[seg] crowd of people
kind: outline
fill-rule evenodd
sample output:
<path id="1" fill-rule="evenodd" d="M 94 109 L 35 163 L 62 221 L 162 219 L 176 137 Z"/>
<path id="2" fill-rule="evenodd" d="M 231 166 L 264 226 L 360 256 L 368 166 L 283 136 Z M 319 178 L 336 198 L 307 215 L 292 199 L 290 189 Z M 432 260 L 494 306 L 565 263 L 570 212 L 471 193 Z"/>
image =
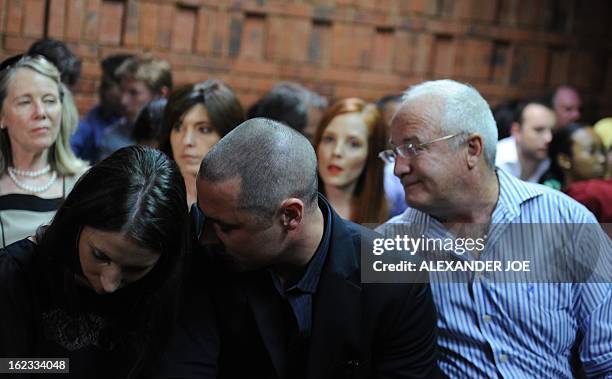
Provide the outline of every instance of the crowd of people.
<path id="1" fill-rule="evenodd" d="M 609 377 L 612 372 L 612 243 L 599 223 L 612 223 L 612 118 L 591 125 L 581 120 L 581 98 L 573 86 L 558 86 L 547 99 L 510 100 L 493 110 L 474 87 L 451 80 L 428 81 L 373 102 L 353 97 L 331 101 L 297 83 L 281 82 L 246 110 L 230 86 L 217 78 L 175 87 L 169 62 L 146 55 L 116 54 L 102 60 L 98 104 L 80 120 L 71 91 L 80 78 L 80 60 L 60 41 L 46 39 L 35 42 L 26 53 L 6 59 L 0 67 L 0 302 L 0 358 L 69 358 L 72 378 L 320 378 Z M 580 279 L 553 282 L 496 282 L 475 274 L 464 282 L 439 282 L 433 272 L 428 280 L 364 281 L 363 248 L 399 225 L 425 225 L 423 236 L 467 233 L 473 238 L 489 238 L 484 251 L 453 257 L 460 260 L 491 260 L 500 252 L 495 242 L 510 238 L 528 251 L 546 238 L 536 233 L 521 233 L 497 225 L 551 224 L 596 225 L 573 235 L 572 247 L 542 246 L 533 255 L 582 263 Z"/>

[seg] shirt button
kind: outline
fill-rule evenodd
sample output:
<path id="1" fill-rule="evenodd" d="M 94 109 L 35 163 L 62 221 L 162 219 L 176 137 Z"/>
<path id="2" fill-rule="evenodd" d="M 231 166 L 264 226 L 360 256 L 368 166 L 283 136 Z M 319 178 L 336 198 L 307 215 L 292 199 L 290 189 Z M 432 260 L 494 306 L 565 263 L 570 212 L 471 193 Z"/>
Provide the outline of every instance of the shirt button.
<path id="1" fill-rule="evenodd" d="M 486 314 L 483 316 L 483 320 L 486 322 L 488 322 L 492 321 L 492 317 L 490 315 Z"/>
<path id="2" fill-rule="evenodd" d="M 502 363 L 506 363 L 508 360 L 509 359 L 507 355 L 503 354 L 502 353 L 499 357 L 500 362 Z"/>

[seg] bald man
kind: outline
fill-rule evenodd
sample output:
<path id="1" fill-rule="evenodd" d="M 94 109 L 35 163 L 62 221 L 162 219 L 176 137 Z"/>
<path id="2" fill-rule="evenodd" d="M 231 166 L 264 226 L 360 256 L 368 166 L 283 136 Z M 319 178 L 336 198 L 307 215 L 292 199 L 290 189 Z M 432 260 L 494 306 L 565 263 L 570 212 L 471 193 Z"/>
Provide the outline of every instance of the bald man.
<path id="1" fill-rule="evenodd" d="M 171 356 L 171 377 L 266 378 L 314 378 L 367 377 L 387 378 L 396 377 L 428 378 L 437 376 L 435 344 L 436 315 L 428 284 L 371 284 L 362 282 L 360 266 L 361 245 L 368 244 L 378 235 L 371 230 L 340 218 L 317 189 L 316 155 L 308 140 L 297 131 L 270 119 L 256 118 L 244 122 L 217 143 L 202 162 L 197 183 L 198 199 L 196 210 L 200 221 L 196 245 L 206 249 L 209 260 L 202 265 L 192 264 L 206 283 L 202 285 L 190 284 L 191 288 L 210 288 L 210 298 L 216 321 L 211 328 L 209 315 L 198 308 L 186 311 L 187 321 L 182 322 L 174 352 Z M 188 304 L 209 304 L 203 296 Z"/>

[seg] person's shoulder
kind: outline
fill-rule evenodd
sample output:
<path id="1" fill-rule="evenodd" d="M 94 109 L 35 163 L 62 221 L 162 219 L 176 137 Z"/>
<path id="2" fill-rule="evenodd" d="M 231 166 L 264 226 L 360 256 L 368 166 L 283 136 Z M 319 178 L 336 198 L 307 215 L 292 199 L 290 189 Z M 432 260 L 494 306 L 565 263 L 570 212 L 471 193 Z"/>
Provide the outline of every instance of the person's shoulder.
<path id="1" fill-rule="evenodd" d="M 18 277 L 22 277 L 25 273 L 29 271 L 33 264 L 35 251 L 35 243 L 27 238 L 13 243 L 0 250 L 0 283 L 2 283 L 1 288 L 13 282 Z"/>

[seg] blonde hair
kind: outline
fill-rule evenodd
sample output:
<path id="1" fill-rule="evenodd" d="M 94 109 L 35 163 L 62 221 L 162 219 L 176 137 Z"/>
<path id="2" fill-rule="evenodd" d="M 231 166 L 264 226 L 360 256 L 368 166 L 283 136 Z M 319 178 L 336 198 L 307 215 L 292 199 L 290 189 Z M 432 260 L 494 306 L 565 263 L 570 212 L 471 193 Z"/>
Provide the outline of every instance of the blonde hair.
<path id="1" fill-rule="evenodd" d="M 9 86 L 17 70 L 21 68 L 27 68 L 51 79 L 57 84 L 61 103 L 61 118 L 59 134 L 56 140 L 49 149 L 49 162 L 52 168 L 62 175 L 73 175 L 81 172 L 87 167 L 86 163 L 75 156 L 70 146 L 70 138 L 78 126 L 78 112 L 72 95 L 68 88 L 60 82 L 60 73 L 54 65 L 42 56 L 31 56 L 25 55 L 13 65 L 8 66 L 0 72 L 0 114 L 7 95 Z M 4 175 L 8 167 L 12 162 L 10 139 L 7 130 L 3 128 L 0 132 L 0 175 Z"/>

